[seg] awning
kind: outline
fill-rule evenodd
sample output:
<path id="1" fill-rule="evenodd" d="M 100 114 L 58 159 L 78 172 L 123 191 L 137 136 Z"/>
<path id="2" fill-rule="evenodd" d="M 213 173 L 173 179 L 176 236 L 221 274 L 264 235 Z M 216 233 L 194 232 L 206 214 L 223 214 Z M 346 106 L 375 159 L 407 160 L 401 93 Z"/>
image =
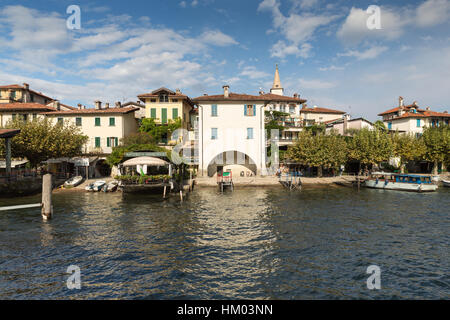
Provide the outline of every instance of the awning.
<path id="1" fill-rule="evenodd" d="M 11 160 L 11 168 L 19 167 L 24 165 L 25 164 L 29 162 L 28 160 L 24 160 L 18 161 L 13 160 L 12 162 Z M 5 169 L 6 167 L 6 161 L 0 160 L 0 169 Z"/>
<path id="2" fill-rule="evenodd" d="M 152 157 L 138 157 L 126 161 L 121 165 L 126 166 L 136 166 L 140 165 L 157 166 L 165 166 L 170 164 L 168 162 L 158 158 Z"/>

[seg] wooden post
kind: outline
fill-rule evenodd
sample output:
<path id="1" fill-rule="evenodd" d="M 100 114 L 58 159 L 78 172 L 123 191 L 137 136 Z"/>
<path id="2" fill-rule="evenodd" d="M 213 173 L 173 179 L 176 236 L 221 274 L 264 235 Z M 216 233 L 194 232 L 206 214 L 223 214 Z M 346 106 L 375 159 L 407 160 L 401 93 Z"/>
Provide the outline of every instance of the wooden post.
<path id="1" fill-rule="evenodd" d="M 6 172 L 7 176 L 11 174 L 11 138 L 6 138 L 5 141 L 5 149 L 6 153 L 5 156 L 6 168 Z"/>
<path id="2" fill-rule="evenodd" d="M 183 192 L 184 191 L 180 190 L 180 200 L 183 201 Z"/>
<path id="3" fill-rule="evenodd" d="M 164 186 L 163 199 L 165 199 L 166 195 L 166 190 L 167 186 L 166 185 Z"/>
<path id="4" fill-rule="evenodd" d="M 47 220 L 52 218 L 53 211 L 52 200 L 52 176 L 51 174 L 47 174 L 43 176 L 42 187 L 42 210 L 41 212 L 44 220 Z"/>

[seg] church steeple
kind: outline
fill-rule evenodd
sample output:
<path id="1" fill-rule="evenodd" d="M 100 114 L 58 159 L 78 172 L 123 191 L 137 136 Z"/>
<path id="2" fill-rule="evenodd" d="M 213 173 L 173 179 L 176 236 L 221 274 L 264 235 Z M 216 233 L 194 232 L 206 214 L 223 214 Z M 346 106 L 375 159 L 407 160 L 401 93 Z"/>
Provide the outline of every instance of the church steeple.
<path id="1" fill-rule="evenodd" d="M 281 85 L 280 77 L 279 75 L 278 64 L 276 64 L 276 69 L 274 79 L 273 86 L 270 91 L 272 93 L 270 94 L 284 95 L 284 90 Z"/>

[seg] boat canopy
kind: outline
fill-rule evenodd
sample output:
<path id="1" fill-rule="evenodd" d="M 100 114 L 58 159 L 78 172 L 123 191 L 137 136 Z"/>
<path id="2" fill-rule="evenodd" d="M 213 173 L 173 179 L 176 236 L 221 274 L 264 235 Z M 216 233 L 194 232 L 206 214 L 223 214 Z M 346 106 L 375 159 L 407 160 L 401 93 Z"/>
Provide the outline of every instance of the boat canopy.
<path id="1" fill-rule="evenodd" d="M 169 165 L 169 162 L 163 160 L 158 158 L 152 157 L 138 157 L 126 161 L 122 164 L 124 167 L 131 166 L 145 165 L 150 166 L 164 166 Z"/>

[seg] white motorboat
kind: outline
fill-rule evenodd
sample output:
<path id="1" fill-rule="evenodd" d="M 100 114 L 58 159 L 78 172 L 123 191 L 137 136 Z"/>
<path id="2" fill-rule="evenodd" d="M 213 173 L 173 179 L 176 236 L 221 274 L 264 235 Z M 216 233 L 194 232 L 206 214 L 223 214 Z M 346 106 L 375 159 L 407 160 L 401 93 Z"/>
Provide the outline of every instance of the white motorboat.
<path id="1" fill-rule="evenodd" d="M 102 180 L 100 180 L 93 183 L 92 191 L 97 192 L 101 191 L 104 186 L 105 186 L 106 182 Z"/>
<path id="2" fill-rule="evenodd" d="M 117 190 L 118 186 L 118 182 L 116 181 L 112 181 L 104 185 L 102 190 L 105 192 L 113 192 Z"/>
<path id="3" fill-rule="evenodd" d="M 396 174 L 379 172 L 377 173 L 373 173 L 369 179 L 365 181 L 363 186 L 370 188 L 380 189 L 387 190 L 410 191 L 417 192 L 429 192 L 436 191 L 438 188 L 437 184 L 434 184 L 431 176 L 422 175 L 400 174 Z"/>
<path id="4" fill-rule="evenodd" d="M 71 178 L 64 183 L 64 187 L 67 188 L 72 188 L 77 186 L 83 182 L 83 177 L 81 176 L 76 176 Z"/>
<path id="5" fill-rule="evenodd" d="M 450 187 L 450 180 L 443 180 L 442 178 L 442 182 L 445 187 Z"/>

